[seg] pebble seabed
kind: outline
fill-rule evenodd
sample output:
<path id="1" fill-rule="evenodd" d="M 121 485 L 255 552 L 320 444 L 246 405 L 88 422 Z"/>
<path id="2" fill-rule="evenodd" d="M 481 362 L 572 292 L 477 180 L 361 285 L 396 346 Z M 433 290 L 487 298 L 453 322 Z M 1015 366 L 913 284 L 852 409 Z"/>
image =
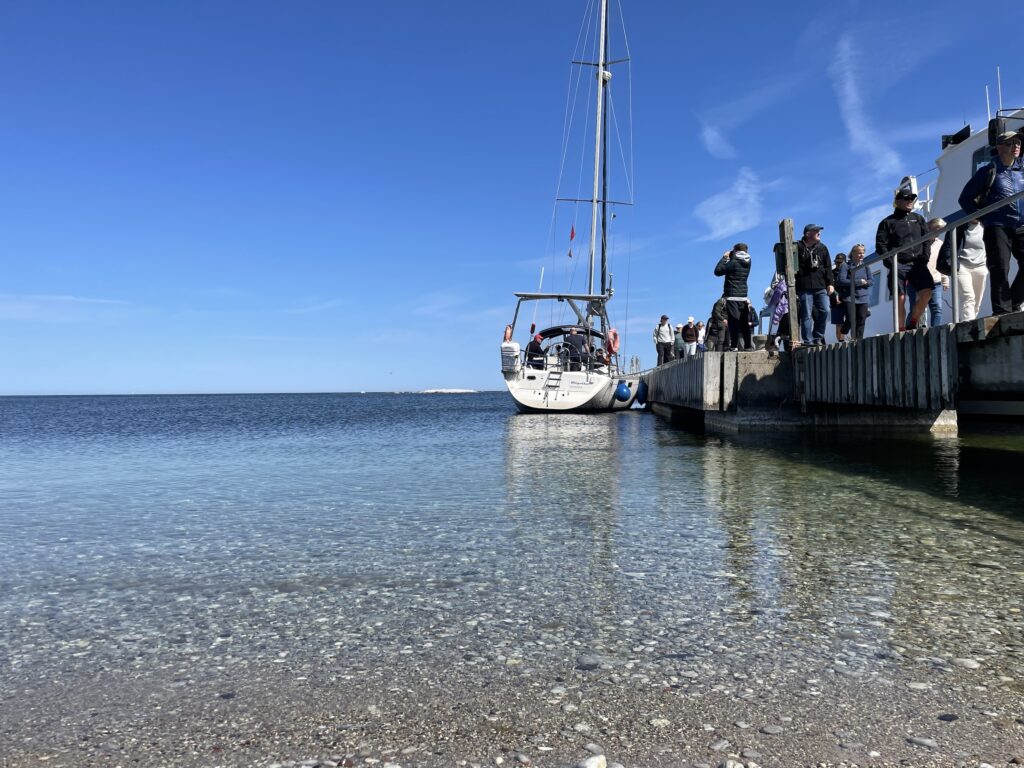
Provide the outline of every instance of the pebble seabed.
<path id="1" fill-rule="evenodd" d="M 604 618 L 583 628 L 569 625 L 564 593 L 551 589 L 496 605 L 495 596 L 506 596 L 512 573 L 470 574 L 418 584 L 396 582 L 359 585 L 298 571 L 268 592 L 225 594 L 211 585 L 187 595 L 160 594 L 126 607 L 125 630 L 61 640 L 61 617 L 25 622 L 4 667 L 0 703 L 0 751 L 3 767 L 42 765 L 474 766 L 478 765 L 609 766 L 972 766 L 1024 764 L 1024 690 L 1018 678 L 1023 628 L 1020 605 L 994 603 L 980 612 L 966 596 L 971 582 L 990 584 L 990 576 L 1021 579 L 997 563 L 965 564 L 966 590 L 936 589 L 931 602 L 904 606 L 918 631 L 909 633 L 877 596 L 851 600 L 841 621 L 806 605 L 802 617 L 785 608 L 763 609 L 743 600 L 702 605 L 662 594 L 650 609 L 628 610 L 629 598 L 612 607 L 607 592 L 625 594 L 655 574 L 612 568 L 579 597 Z M 707 583 L 744 591 L 743 574 L 720 570 L 706 575 Z M 868 585 L 878 564 L 868 560 L 849 565 L 845 578 Z M 83 610 L 108 611 L 116 595 L 96 594 Z M 972 657 L 935 652 L 941 647 L 971 647 Z M 565 588 L 584 588 L 568 575 Z"/>

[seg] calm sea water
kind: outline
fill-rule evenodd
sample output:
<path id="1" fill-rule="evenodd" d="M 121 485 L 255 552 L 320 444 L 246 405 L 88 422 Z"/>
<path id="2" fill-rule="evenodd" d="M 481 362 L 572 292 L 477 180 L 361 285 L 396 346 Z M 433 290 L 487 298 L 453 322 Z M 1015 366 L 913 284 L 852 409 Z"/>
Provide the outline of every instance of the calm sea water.
<path id="1" fill-rule="evenodd" d="M 982 657 L 989 680 L 1023 678 L 1024 528 L 1019 482 L 1024 443 L 1015 433 L 985 433 L 956 439 L 780 436 L 734 439 L 689 435 L 646 413 L 549 417 L 517 414 L 504 394 L 452 395 L 328 395 L 0 398 L 0 673 L 0 685 L 98 669 L 130 669 L 144 677 L 296 662 L 307 675 L 334 664 L 362 671 L 414 663 L 474 673 L 488 660 L 540 669 L 572 667 L 581 651 L 595 653 L 610 667 L 635 663 L 638 651 L 671 641 L 671 651 L 649 655 L 651 677 L 713 687 L 715 670 L 691 674 L 686 665 L 713 656 L 723 637 L 744 635 L 730 656 L 738 668 L 754 668 L 766 655 L 790 652 L 808 668 L 839 663 L 853 675 L 913 665 L 912 658 Z"/>

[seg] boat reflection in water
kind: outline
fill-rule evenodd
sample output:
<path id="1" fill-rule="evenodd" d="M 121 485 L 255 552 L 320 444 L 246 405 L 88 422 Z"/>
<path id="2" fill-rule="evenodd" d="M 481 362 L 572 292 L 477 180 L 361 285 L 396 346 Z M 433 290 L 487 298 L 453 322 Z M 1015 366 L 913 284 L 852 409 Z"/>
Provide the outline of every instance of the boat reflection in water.
<path id="1" fill-rule="evenodd" d="M 559 621 L 599 628 L 587 641 L 620 663 L 636 654 L 636 635 L 629 629 L 642 623 L 668 661 L 713 657 L 731 670 L 792 654 L 793 667 L 773 670 L 781 686 L 789 675 L 821 674 L 866 677 L 914 673 L 919 656 L 948 659 L 985 652 L 992 627 L 1022 638 L 1024 520 L 1007 510 L 1007 483 L 985 482 L 978 472 L 1019 461 L 1020 451 L 946 439 L 895 441 L 889 439 L 717 438 L 678 432 L 656 419 L 633 414 L 614 416 L 508 417 L 505 445 L 506 514 L 515 519 L 519 536 L 548 553 L 563 606 Z M 1019 675 L 1019 661 L 1000 655 L 1005 675 Z"/>

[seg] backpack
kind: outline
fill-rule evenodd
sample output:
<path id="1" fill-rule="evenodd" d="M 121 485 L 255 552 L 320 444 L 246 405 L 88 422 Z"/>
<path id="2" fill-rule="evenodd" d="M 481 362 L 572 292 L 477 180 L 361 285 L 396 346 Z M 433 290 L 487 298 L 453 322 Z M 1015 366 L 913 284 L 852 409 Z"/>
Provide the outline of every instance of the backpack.
<path id="1" fill-rule="evenodd" d="M 952 270 L 953 255 L 952 250 L 952 239 L 947 232 L 947 236 L 943 242 L 939 254 L 936 261 L 936 270 L 941 274 L 947 276 L 952 276 Z M 955 229 L 958 250 L 962 248 L 968 223 L 957 225 Z"/>

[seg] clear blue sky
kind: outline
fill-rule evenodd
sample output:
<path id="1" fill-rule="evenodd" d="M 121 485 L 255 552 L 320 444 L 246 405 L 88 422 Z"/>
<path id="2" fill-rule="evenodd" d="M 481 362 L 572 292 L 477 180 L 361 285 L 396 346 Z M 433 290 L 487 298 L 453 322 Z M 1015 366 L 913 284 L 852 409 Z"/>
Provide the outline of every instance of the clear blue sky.
<path id="1" fill-rule="evenodd" d="M 0 265 L 0 394 L 398 390 L 446 387 L 501 389 L 499 343 L 518 290 L 535 290 L 542 264 L 552 279 L 566 268 L 569 215 L 551 225 L 570 60 L 586 5 L 580 0 L 532 1 L 200 2 L 6 0 L 0 4 Z M 1001 64 L 1005 104 L 1016 105 L 1024 93 L 1020 56 L 975 19 L 964 29 L 963 3 L 685 3 L 674 0 L 626 0 L 624 11 L 631 52 L 636 203 L 617 242 L 615 321 L 625 334 L 626 352 L 653 363 L 651 329 L 659 315 L 706 317 L 721 285 L 711 273 L 719 254 L 740 239 L 752 245 L 752 298 L 768 283 L 779 218 L 819 223 L 833 253 L 871 235 L 900 175 L 932 169 L 942 134 L 985 121 L 984 88 Z M 578 253 L 587 228 L 577 224 Z"/>

